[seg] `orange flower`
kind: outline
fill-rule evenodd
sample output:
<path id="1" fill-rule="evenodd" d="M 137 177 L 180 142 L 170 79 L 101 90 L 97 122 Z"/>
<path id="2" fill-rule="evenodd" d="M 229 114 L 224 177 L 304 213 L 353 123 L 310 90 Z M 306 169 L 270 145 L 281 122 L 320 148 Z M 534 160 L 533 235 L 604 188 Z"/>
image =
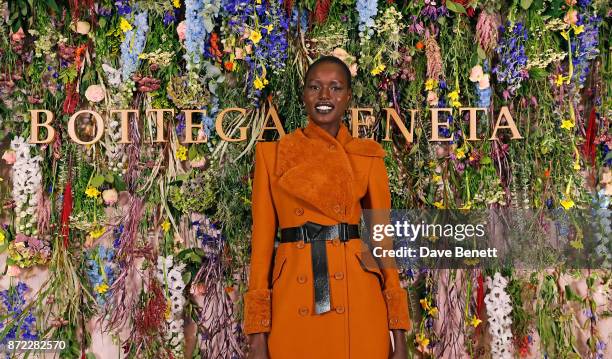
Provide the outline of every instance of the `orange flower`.
<path id="1" fill-rule="evenodd" d="M 416 45 L 416 49 L 420 51 L 424 49 L 424 45 L 423 42 L 419 41 L 418 41 Z"/>
<path id="2" fill-rule="evenodd" d="M 224 66 L 227 71 L 233 71 L 234 67 L 234 63 L 230 61 L 231 62 L 226 62 L 225 61 Z"/>
<path id="3" fill-rule="evenodd" d="M 550 169 L 546 169 L 544 172 L 544 176 L 547 178 L 550 177 Z"/>

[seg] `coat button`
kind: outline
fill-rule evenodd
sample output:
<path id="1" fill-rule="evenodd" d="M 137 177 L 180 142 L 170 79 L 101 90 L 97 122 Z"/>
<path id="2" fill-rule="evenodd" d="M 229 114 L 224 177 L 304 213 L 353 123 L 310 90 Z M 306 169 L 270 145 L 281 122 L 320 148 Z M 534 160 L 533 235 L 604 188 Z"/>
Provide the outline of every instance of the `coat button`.
<path id="1" fill-rule="evenodd" d="M 338 204 L 336 204 L 333 208 L 334 212 L 339 213 L 340 213 L 341 210 L 341 206 Z"/>
<path id="2" fill-rule="evenodd" d="M 303 241 L 298 241 L 296 245 L 296 246 L 298 249 L 302 249 L 306 246 L 305 245 Z"/>
<path id="3" fill-rule="evenodd" d="M 390 324 L 391 325 L 396 325 L 398 323 L 398 319 L 394 318 L 392 318 L 392 320 L 391 318 L 389 322 Z"/>
<path id="4" fill-rule="evenodd" d="M 303 316 L 304 316 L 308 315 L 309 311 L 310 310 L 306 307 L 301 307 L 300 309 L 299 307 L 298 313 Z"/>
<path id="5" fill-rule="evenodd" d="M 268 327 L 270 324 L 270 320 L 268 319 L 264 319 L 262 320 L 261 321 L 261 325 L 265 326 L 263 327 Z"/>
<path id="6" fill-rule="evenodd" d="M 337 147 L 333 144 L 330 144 L 332 145 L 328 145 L 330 146 L 328 147 L 330 151 L 334 151 L 336 148 Z"/>
<path id="7" fill-rule="evenodd" d="M 302 216 L 304 213 L 304 209 L 300 207 L 296 208 L 295 207 L 294 214 L 298 216 Z"/>
<path id="8" fill-rule="evenodd" d="M 335 313 L 341 314 L 345 312 L 345 308 L 342 306 L 338 306 L 339 307 L 336 307 L 335 311 L 337 312 Z"/>
<path id="9" fill-rule="evenodd" d="M 303 284 L 307 282 L 307 278 L 303 275 L 299 275 L 297 278 L 298 283 Z"/>
<path id="10" fill-rule="evenodd" d="M 334 278 L 338 280 L 342 280 L 344 277 L 344 273 L 342 272 L 337 272 L 334 274 Z"/>

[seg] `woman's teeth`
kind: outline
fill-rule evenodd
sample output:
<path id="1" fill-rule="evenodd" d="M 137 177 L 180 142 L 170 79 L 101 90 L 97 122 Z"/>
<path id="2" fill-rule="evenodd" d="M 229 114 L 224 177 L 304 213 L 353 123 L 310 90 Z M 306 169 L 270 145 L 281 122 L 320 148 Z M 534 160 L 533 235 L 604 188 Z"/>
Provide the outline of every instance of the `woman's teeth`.
<path id="1" fill-rule="evenodd" d="M 332 108 L 331 106 L 322 105 L 320 106 L 316 106 L 315 109 L 320 113 L 327 113 L 331 112 Z"/>

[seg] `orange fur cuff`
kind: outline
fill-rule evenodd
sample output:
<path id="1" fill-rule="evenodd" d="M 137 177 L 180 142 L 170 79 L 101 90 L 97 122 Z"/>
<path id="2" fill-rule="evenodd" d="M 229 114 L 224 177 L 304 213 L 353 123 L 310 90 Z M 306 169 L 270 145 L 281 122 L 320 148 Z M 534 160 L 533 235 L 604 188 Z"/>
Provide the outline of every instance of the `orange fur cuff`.
<path id="1" fill-rule="evenodd" d="M 268 289 L 261 289 L 259 290 L 251 290 L 246 292 L 244 296 L 244 330 L 245 334 L 263 333 L 271 331 L 271 291 Z"/>

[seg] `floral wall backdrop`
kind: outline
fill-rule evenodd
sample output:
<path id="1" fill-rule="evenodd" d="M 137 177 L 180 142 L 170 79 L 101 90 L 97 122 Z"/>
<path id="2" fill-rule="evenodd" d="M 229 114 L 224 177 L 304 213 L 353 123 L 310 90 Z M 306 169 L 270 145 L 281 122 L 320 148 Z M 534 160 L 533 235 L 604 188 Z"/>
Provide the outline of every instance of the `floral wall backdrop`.
<path id="1" fill-rule="evenodd" d="M 590 207 L 603 230 L 595 251 L 608 259 L 603 269 L 570 271 L 558 263 L 544 263 L 541 269 L 494 268 L 462 270 L 429 270 L 401 267 L 412 310 L 413 330 L 407 337 L 411 357 L 462 358 L 603 358 L 612 356 L 610 206 L 612 175 L 610 8 L 606 0 L 421 0 L 417 1 L 313 0 L 302 1 L 244 0 L 13 0 L 0 2 L 0 117 L 2 165 L 0 173 L 0 345 L 12 340 L 65 340 L 66 347 L 57 352 L 62 358 L 242 358 L 248 349 L 241 328 L 241 298 L 247 284 L 250 238 L 250 200 L 253 146 L 269 111 L 274 108 L 287 132 L 307 122 L 299 100 L 305 68 L 318 56 L 332 54 L 343 59 L 352 70 L 355 108 L 373 107 L 373 114 L 361 113 L 362 136 L 384 137 L 387 107 L 407 117 L 409 108 L 418 110 L 413 141 L 408 143 L 396 125 L 385 145 L 394 208 L 484 209 L 489 208 L 522 208 L 567 214 Z M 81 109 L 99 112 L 106 130 L 96 144 L 82 146 L 69 139 L 68 118 Z M 55 133 L 48 144 L 29 144 L 31 111 L 38 109 L 50 110 Z M 487 140 L 501 107 L 507 105 L 524 139 L 511 141 L 509 130 L 493 141 Z M 452 125 L 440 133 L 451 142 L 430 142 L 430 108 L 452 108 L 440 116 Z M 458 112 L 459 107 L 484 107 L 490 114 L 478 113 L 479 141 L 465 141 L 469 128 L 467 113 Z M 234 106 L 246 110 L 226 116 L 222 130 L 235 139 L 248 126 L 244 142 L 222 141 L 213 123 L 220 112 Z M 127 141 L 121 137 L 121 117 L 110 110 L 139 109 L 139 122 L 130 122 Z M 75 129 L 83 139 L 96 135 L 95 117 L 85 114 Z M 551 226 L 536 220 L 529 240 L 536 245 Z M 145 109 L 167 109 L 164 129 L 156 126 L 156 113 L 145 114 Z M 193 115 L 193 129 L 182 110 L 206 110 Z M 279 134 L 267 130 L 262 137 L 273 141 Z M 579 251 L 583 243 L 575 238 L 570 244 Z M 159 135 L 168 141 L 151 144 Z"/>

